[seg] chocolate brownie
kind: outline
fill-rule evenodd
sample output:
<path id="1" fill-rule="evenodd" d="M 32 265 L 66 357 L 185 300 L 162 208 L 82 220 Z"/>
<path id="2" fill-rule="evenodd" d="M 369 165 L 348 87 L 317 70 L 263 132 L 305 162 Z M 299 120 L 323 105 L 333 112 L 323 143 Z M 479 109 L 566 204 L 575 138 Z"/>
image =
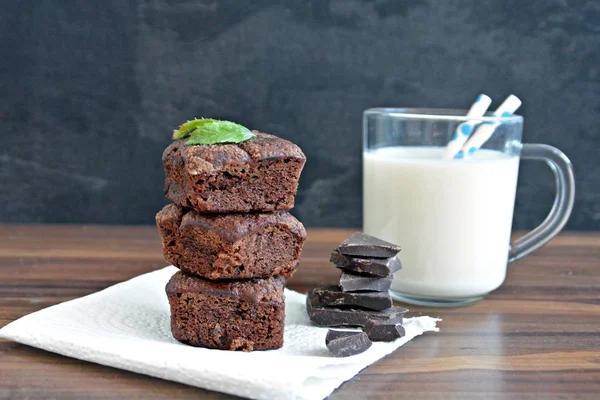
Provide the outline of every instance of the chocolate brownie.
<path id="1" fill-rule="evenodd" d="M 288 212 L 282 211 L 270 213 L 226 214 L 203 214 L 171 204 L 164 207 L 156 216 L 157 225 L 161 234 L 165 258 L 186 273 L 210 279 L 237 279 L 260 278 L 276 275 L 291 277 L 297 268 L 306 233 L 302 224 Z"/>
<path id="2" fill-rule="evenodd" d="M 250 351 L 257 350 L 275 349 L 283 346 L 284 321 L 285 317 L 284 285 L 285 279 L 281 277 L 240 281 L 210 281 L 186 275 L 180 271 L 174 274 L 166 286 L 166 291 L 170 305 L 171 315 L 171 329 L 174 339 L 193 346 L 217 349 Z"/>
<path id="3" fill-rule="evenodd" d="M 306 161 L 306 157 L 298 146 L 288 141 L 269 134 L 253 131 L 258 136 L 238 144 L 197 145 L 187 146 L 184 139 L 175 141 L 164 150 L 163 161 L 166 178 L 164 190 L 167 198 L 179 205 L 203 212 L 225 213 L 236 212 L 286 210 L 292 209 L 300 175 Z"/>

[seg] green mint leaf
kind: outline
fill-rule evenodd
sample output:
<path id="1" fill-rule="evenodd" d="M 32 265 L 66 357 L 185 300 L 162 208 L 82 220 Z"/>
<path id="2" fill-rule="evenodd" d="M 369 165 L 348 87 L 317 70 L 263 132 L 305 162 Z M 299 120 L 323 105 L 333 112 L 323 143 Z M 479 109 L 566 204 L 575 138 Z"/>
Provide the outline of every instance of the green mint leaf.
<path id="1" fill-rule="evenodd" d="M 174 130 L 172 137 L 174 139 L 180 139 L 186 136 L 190 131 L 194 130 L 199 127 L 212 122 L 217 121 L 213 119 L 208 119 L 204 118 L 200 119 L 195 118 L 186 122 L 180 126 L 178 130 Z"/>
<path id="2" fill-rule="evenodd" d="M 191 132 L 190 137 L 185 144 L 188 145 L 207 145 L 221 143 L 240 143 L 256 136 L 250 130 L 243 126 L 229 121 L 213 120 L 211 122 L 202 124 L 198 126 Z"/>

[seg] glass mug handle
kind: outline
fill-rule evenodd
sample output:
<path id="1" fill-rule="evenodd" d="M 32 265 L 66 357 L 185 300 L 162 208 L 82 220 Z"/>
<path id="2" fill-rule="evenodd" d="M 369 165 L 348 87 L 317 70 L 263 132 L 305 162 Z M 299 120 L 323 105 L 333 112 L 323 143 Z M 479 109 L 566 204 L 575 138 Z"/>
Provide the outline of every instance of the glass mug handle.
<path id="1" fill-rule="evenodd" d="M 565 154 L 556 148 L 548 145 L 540 144 L 523 144 L 521 151 L 521 159 L 532 159 L 545 161 L 554 174 L 556 186 L 556 194 L 554 202 L 550 212 L 543 222 L 534 229 L 515 241 L 510 245 L 508 262 L 511 263 L 522 258 L 542 246 L 556 236 L 565 225 L 571 213 L 573 207 L 575 188 L 574 176 L 572 166 L 570 161 Z"/>

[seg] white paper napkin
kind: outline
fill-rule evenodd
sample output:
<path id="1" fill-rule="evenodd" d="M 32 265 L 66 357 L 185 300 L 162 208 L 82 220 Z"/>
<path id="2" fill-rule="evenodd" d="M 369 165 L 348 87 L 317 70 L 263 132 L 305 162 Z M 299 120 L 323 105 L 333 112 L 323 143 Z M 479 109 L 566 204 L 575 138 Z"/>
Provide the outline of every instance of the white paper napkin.
<path id="1" fill-rule="evenodd" d="M 345 381 L 351 378 L 364 368 L 393 351 L 416 336 L 428 331 L 437 331 L 436 319 L 428 317 L 404 319 L 406 336 L 391 343 L 375 342 L 367 352 L 347 358 L 333 358 L 325 347 L 325 336 L 328 329 L 312 326 L 305 309 L 305 295 L 286 289 L 286 311 L 284 347 L 277 350 L 252 352 L 248 353 L 195 348 L 177 342 L 170 333 L 169 305 L 164 289 L 167 281 L 178 270 L 173 266 L 145 274 L 84 297 L 59 304 L 25 316 L 0 329 L 0 337 L 79 359 L 119 368 L 207 389 L 257 399 L 320 399 L 326 397 Z"/>

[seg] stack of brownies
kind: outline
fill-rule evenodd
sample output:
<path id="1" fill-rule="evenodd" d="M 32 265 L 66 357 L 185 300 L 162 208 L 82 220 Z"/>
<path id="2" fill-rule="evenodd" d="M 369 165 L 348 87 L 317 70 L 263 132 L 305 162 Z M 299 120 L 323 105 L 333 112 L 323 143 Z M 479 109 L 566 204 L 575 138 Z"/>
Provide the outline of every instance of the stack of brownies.
<path id="1" fill-rule="evenodd" d="M 371 341 L 392 341 L 405 335 L 402 325 L 404 315 L 408 310 L 402 307 L 393 306 L 389 291 L 394 273 L 402 268 L 397 256 L 401 248 L 396 245 L 359 232 L 345 240 L 332 251 L 330 259 L 336 267 L 342 270 L 338 285 L 332 285 L 314 289 L 309 292 L 307 298 L 307 311 L 312 322 L 317 325 L 331 327 L 346 326 L 361 327 Z"/>
<path id="2" fill-rule="evenodd" d="M 288 212 L 293 206 L 300 175 L 306 160 L 300 148 L 289 141 L 270 135 L 254 131 L 257 136 L 239 144 L 188 145 L 182 140 L 174 141 L 163 153 L 166 197 L 173 202 L 162 209 L 155 218 L 161 235 L 165 258 L 180 269 L 170 280 L 166 288 L 171 310 L 171 331 L 176 340 L 195 346 L 218 349 L 249 351 L 282 348 L 285 312 L 284 287 L 286 279 L 292 276 L 297 268 L 306 233 L 302 224 Z"/>

